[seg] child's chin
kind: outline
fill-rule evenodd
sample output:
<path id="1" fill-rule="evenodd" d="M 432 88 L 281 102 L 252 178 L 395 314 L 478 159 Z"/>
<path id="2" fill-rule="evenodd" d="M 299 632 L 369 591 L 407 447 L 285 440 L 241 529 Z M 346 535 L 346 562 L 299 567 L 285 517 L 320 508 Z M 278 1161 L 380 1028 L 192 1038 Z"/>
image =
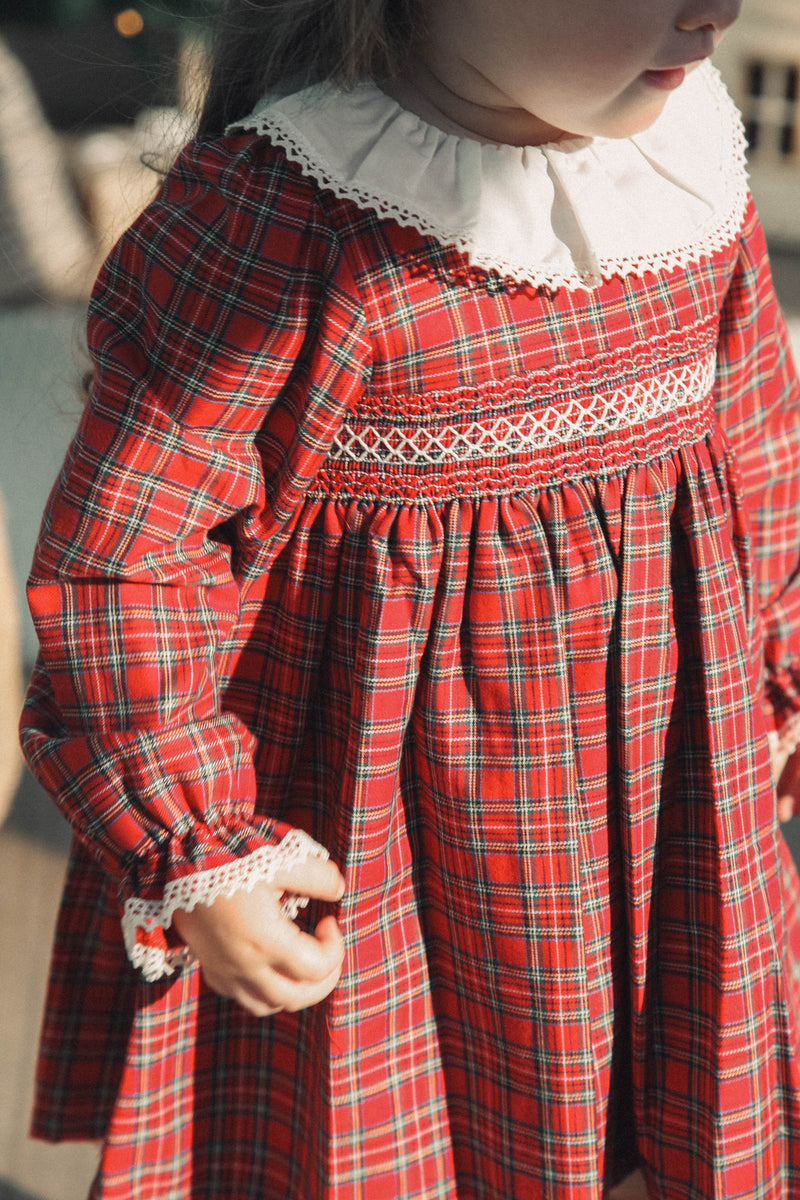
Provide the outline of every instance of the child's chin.
<path id="1" fill-rule="evenodd" d="M 624 138 L 634 136 L 647 130 L 658 119 L 665 107 L 670 93 L 664 93 L 656 99 L 630 112 L 621 114 L 617 117 L 609 119 L 604 128 L 598 130 L 595 136 L 602 136 L 612 138 Z"/>

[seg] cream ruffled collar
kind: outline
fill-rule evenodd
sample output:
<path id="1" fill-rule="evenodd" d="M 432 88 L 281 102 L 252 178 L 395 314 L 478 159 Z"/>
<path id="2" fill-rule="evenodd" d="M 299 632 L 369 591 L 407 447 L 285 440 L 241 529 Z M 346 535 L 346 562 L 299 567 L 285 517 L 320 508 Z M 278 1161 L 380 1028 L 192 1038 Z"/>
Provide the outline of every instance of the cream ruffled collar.
<path id="1" fill-rule="evenodd" d="M 730 244 L 739 232 L 747 201 L 744 138 L 740 118 L 715 69 L 707 62 L 691 73 L 649 130 L 628 139 L 579 139 L 533 147 L 487 144 L 438 129 L 403 108 L 369 81 L 347 92 L 329 84 L 316 85 L 281 98 L 261 100 L 249 117 L 231 128 L 265 134 L 324 189 L 463 252 L 473 265 L 534 286 L 589 288 L 608 278 L 686 266 Z"/>

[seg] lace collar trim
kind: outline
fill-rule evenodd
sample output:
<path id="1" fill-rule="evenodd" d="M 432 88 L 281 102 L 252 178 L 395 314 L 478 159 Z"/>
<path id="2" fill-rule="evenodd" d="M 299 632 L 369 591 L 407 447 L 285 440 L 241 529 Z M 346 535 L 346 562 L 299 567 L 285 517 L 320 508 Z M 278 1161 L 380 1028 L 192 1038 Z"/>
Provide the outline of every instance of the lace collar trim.
<path id="1" fill-rule="evenodd" d="M 228 131 L 251 130 L 270 138 L 321 187 L 464 253 L 472 265 L 533 286 L 590 288 L 609 278 L 682 268 L 728 246 L 738 236 L 748 199 L 744 135 L 740 118 L 715 68 L 706 62 L 691 73 L 650 129 L 628 139 L 584 138 L 531 147 L 488 144 L 436 128 L 406 110 L 369 81 L 347 91 L 322 83 L 281 98 L 264 98 L 249 116 Z"/>

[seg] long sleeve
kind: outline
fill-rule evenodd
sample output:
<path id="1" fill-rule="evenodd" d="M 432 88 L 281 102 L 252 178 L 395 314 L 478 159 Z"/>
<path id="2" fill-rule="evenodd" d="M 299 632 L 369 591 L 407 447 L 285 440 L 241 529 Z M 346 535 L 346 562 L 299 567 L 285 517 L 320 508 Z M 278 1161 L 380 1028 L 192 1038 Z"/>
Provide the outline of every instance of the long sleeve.
<path id="1" fill-rule="evenodd" d="M 751 203 L 741 236 L 738 261 L 722 314 L 719 348 L 717 409 L 738 461 L 752 547 L 750 557 L 759 612 L 758 628 L 763 644 L 763 698 L 768 727 L 777 730 L 796 725 L 800 711 L 800 391 L 785 324 L 774 293 L 763 233 Z"/>
<path id="2" fill-rule="evenodd" d="M 216 671 L 220 648 L 236 627 L 241 598 L 230 529 L 243 515 L 258 521 L 266 542 L 278 536 L 317 472 L 364 371 L 363 318 L 340 244 L 318 211 L 311 185 L 262 141 L 244 137 L 185 151 L 156 200 L 120 241 L 100 275 L 90 306 L 89 345 L 96 369 L 92 396 L 47 508 L 29 582 L 29 600 L 41 647 L 22 722 L 23 748 L 35 773 L 106 871 L 118 876 L 128 954 L 152 978 L 170 966 L 164 936 L 174 911 L 269 874 L 278 851 L 295 857 L 315 850 L 310 838 L 253 814 L 256 798 L 250 733 L 238 717 L 224 710 Z"/>

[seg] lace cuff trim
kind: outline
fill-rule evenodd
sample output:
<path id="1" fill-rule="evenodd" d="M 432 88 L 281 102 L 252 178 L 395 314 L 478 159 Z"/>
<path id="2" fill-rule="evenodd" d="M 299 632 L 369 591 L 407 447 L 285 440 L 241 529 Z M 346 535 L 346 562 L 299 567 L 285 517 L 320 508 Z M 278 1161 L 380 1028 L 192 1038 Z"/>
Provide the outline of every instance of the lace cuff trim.
<path id="1" fill-rule="evenodd" d="M 240 890 L 250 891 L 259 882 L 270 882 L 278 871 L 304 862 L 310 857 L 328 860 L 328 851 L 301 830 L 292 830 L 276 845 L 267 845 L 242 858 L 234 859 L 222 866 L 194 873 L 173 881 L 166 886 L 162 900 L 128 899 L 123 907 L 122 928 L 127 954 L 134 967 L 140 968 L 145 979 L 150 982 L 173 973 L 175 969 L 195 961 L 190 951 L 186 946 L 171 947 L 161 944 L 150 944 L 148 940 L 157 930 L 169 929 L 176 908 L 191 912 L 199 902 L 210 906 L 218 897 L 228 897 Z M 283 913 L 293 920 L 308 903 L 308 897 L 287 894 L 282 904 Z"/>
<path id="2" fill-rule="evenodd" d="M 627 139 L 587 138 L 531 147 L 493 145 L 439 130 L 402 108 L 370 82 L 346 92 L 324 83 L 286 97 L 264 99 L 248 117 L 228 128 L 230 133 L 251 130 L 268 137 L 321 188 L 462 252 L 476 269 L 498 273 L 509 281 L 546 287 L 591 288 L 610 278 L 683 268 L 724 249 L 738 237 L 748 200 L 744 136 L 740 118 L 715 69 L 706 63 L 691 74 L 650 129 Z"/>

